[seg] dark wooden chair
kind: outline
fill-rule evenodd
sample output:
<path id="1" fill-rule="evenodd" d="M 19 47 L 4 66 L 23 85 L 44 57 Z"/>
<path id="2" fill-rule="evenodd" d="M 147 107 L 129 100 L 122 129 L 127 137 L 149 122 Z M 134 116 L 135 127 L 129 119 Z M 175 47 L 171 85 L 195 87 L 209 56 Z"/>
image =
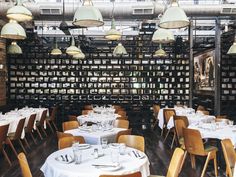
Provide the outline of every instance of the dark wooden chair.
<path id="1" fill-rule="evenodd" d="M 46 131 L 44 127 L 44 125 L 47 115 L 47 110 L 44 110 L 42 113 L 40 120 L 36 122 L 36 130 L 41 140 L 43 139 L 42 134 L 41 136 L 40 130 L 43 132 L 46 137 L 47 137 L 47 135 Z"/>
<path id="2" fill-rule="evenodd" d="M 84 110 L 93 110 L 93 106 L 91 105 L 85 105 L 84 108 Z"/>
<path id="3" fill-rule="evenodd" d="M 36 114 L 32 114 L 29 119 L 28 122 L 27 126 L 24 128 L 25 132 L 26 135 L 30 135 L 35 145 L 36 144 L 37 144 L 34 136 L 33 133 L 34 123 L 35 125 Z M 27 140 L 25 136 L 26 142 Z"/>
<path id="4" fill-rule="evenodd" d="M 154 129 L 158 123 L 159 121 L 158 116 L 160 109 L 160 105 L 154 104 L 153 107 L 153 116 L 155 121 L 154 122 L 153 127 L 152 125 L 152 130 L 154 130 Z"/>
<path id="5" fill-rule="evenodd" d="M 51 115 L 45 119 L 46 121 L 47 126 L 49 126 L 53 134 L 53 131 L 54 133 L 53 126 L 57 132 L 58 129 L 56 125 L 56 117 L 58 108 L 57 107 L 53 107 L 52 110 Z"/>
<path id="6" fill-rule="evenodd" d="M 0 126 L 0 149 L 2 152 L 5 158 L 11 167 L 12 164 L 5 150 L 5 147 L 4 147 L 6 143 L 8 130 L 9 126 L 9 124 L 4 125 Z"/>

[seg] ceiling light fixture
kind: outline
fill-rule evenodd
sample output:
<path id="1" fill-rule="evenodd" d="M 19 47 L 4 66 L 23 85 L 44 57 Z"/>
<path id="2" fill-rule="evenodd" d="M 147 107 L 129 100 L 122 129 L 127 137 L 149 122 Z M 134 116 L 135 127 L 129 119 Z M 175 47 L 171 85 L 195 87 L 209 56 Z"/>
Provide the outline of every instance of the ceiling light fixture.
<path id="1" fill-rule="evenodd" d="M 77 54 L 81 52 L 80 49 L 78 49 L 75 45 L 75 41 L 73 35 L 71 38 L 71 43 L 70 48 L 69 46 L 66 50 L 66 52 L 68 55 L 72 55 L 72 56 Z"/>
<path id="2" fill-rule="evenodd" d="M 123 45 L 121 44 L 123 43 L 119 43 L 115 48 L 113 52 L 113 55 L 116 56 L 126 55 L 127 53 L 127 52 Z"/>
<path id="3" fill-rule="evenodd" d="M 229 49 L 227 53 L 229 55 L 235 55 L 236 53 L 236 39 Z"/>
<path id="4" fill-rule="evenodd" d="M 181 28 L 185 27 L 189 25 L 189 21 L 184 11 L 179 6 L 177 0 L 172 0 L 171 5 L 169 8 L 167 8 L 160 20 L 159 27 L 168 29 L 172 29 Z"/>
<path id="5" fill-rule="evenodd" d="M 19 22 L 27 21 L 31 21 L 33 18 L 32 13 L 25 7 L 23 5 L 21 1 L 22 0 L 17 0 L 17 4 L 16 5 L 12 7 L 7 10 L 7 15 L 6 13 L 7 18 L 18 21 Z"/>
<path id="6" fill-rule="evenodd" d="M 22 50 L 20 46 L 16 44 L 18 43 L 17 42 L 12 42 L 11 45 L 8 46 L 7 51 L 8 54 L 22 54 Z"/>
<path id="7" fill-rule="evenodd" d="M 54 47 L 51 52 L 50 54 L 54 56 L 61 55 L 62 53 L 62 52 L 58 47 L 57 41 L 55 37 L 54 38 Z"/>
<path id="8" fill-rule="evenodd" d="M 104 25 L 103 17 L 102 17 L 101 13 L 97 8 L 93 6 L 93 4 L 91 0 L 84 0 L 82 6 L 77 9 L 74 15 L 73 24 L 73 25 L 81 27 L 98 27 Z"/>
<path id="9" fill-rule="evenodd" d="M 162 45 L 160 43 L 159 45 L 159 49 L 155 52 L 153 56 L 156 57 L 166 57 L 167 56 L 166 52 L 162 49 Z"/>
<path id="10" fill-rule="evenodd" d="M 175 38 L 174 40 L 174 36 L 173 33 L 169 30 L 160 28 L 158 29 L 154 32 L 152 39 L 152 42 L 157 43 L 169 43 L 174 42 Z"/>
<path id="11" fill-rule="evenodd" d="M 18 40 L 22 40 L 26 38 L 26 34 L 24 28 L 14 20 L 10 20 L 9 23 L 5 24 L 2 28 L 1 31 L 1 35 L 0 37 L 9 39 Z"/>

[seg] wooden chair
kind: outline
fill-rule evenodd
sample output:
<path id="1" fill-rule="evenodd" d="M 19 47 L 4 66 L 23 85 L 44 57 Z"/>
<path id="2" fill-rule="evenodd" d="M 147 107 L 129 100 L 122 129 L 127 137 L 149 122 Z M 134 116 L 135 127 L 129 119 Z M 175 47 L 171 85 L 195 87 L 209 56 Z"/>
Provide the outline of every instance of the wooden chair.
<path id="1" fill-rule="evenodd" d="M 98 177 L 141 177 L 142 176 L 140 172 L 134 172 L 136 173 L 122 175 L 101 175 Z"/>
<path id="2" fill-rule="evenodd" d="M 217 114 L 216 119 L 228 119 L 227 115 L 218 115 Z"/>
<path id="3" fill-rule="evenodd" d="M 28 162 L 24 153 L 19 153 L 18 157 L 17 155 L 20 166 L 22 174 L 23 177 L 32 177 L 31 171 L 29 167 Z"/>
<path id="4" fill-rule="evenodd" d="M 196 110 L 197 111 L 206 111 L 206 108 L 204 106 L 200 105 L 199 105 Z"/>
<path id="5" fill-rule="evenodd" d="M 160 105 L 154 104 L 153 107 L 153 116 L 155 121 L 152 127 L 152 130 L 154 130 L 154 129 L 158 123 L 159 121 L 158 116 L 160 109 Z"/>
<path id="6" fill-rule="evenodd" d="M 68 115 L 69 122 L 70 121 L 78 121 L 77 116 L 75 115 Z"/>
<path id="7" fill-rule="evenodd" d="M 205 173 L 207 166 L 210 160 L 214 160 L 214 164 L 215 176 L 219 175 L 218 174 L 217 167 L 217 161 L 216 156 L 217 148 L 213 146 L 208 146 L 210 145 L 203 144 L 203 141 L 201 135 L 199 131 L 194 129 L 183 128 L 183 132 L 184 140 L 185 147 L 187 151 L 190 155 L 192 168 L 196 169 L 195 159 L 195 155 L 201 156 L 205 156 L 207 157 L 205 162 L 204 167 L 201 174 L 201 177 L 203 177 Z"/>
<path id="8" fill-rule="evenodd" d="M 176 113 L 174 109 L 164 109 L 163 111 L 164 121 L 164 122 L 162 130 L 163 132 L 165 128 L 166 129 L 167 129 L 167 125 L 171 117 L 174 117 L 172 116 L 176 115 Z M 172 143 L 171 143 L 172 145 L 175 139 L 175 131 L 174 127 L 169 129 L 168 129 L 167 133 L 164 139 L 164 143 L 165 142 L 170 132 L 173 132 L 174 134 L 172 141 Z"/>
<path id="9" fill-rule="evenodd" d="M 24 118 L 22 119 L 18 122 L 18 124 L 16 130 L 16 132 L 8 133 L 7 138 L 8 136 L 6 143 L 9 144 L 16 156 L 17 157 L 18 155 L 14 146 L 12 142 L 13 141 L 18 141 L 19 144 L 23 150 L 26 155 L 26 151 L 24 146 L 21 140 L 21 137 L 24 126 L 25 120 L 25 118 Z M 23 141 L 25 139 L 24 137 Z"/>
<path id="10" fill-rule="evenodd" d="M 34 123 L 35 125 L 36 114 L 32 114 L 29 119 L 28 122 L 27 126 L 24 128 L 25 134 L 26 135 L 28 135 L 28 133 L 31 137 L 35 145 L 36 144 L 37 144 L 34 136 L 32 132 L 33 131 Z M 25 135 L 25 137 L 26 142 L 27 140 Z"/>
<path id="11" fill-rule="evenodd" d="M 0 149 L 2 152 L 5 158 L 11 167 L 12 164 L 6 152 L 4 147 L 6 143 L 8 130 L 9 126 L 9 124 L 5 124 L 7 125 L 1 125 L 0 128 Z"/>
<path id="12" fill-rule="evenodd" d="M 205 110 L 205 111 L 202 110 L 201 112 L 205 115 L 210 115 L 210 112 Z"/>
<path id="13" fill-rule="evenodd" d="M 230 139 L 225 139 L 221 141 L 221 143 L 222 147 L 225 160 L 226 164 L 226 175 L 230 177 L 233 177 L 233 172 L 235 167 L 236 159 L 236 155 L 233 144 L 232 143 Z"/>
<path id="14" fill-rule="evenodd" d="M 120 111 L 117 111 L 117 115 L 118 114 L 122 117 L 127 117 L 127 115 L 126 111 L 122 110 L 118 110 Z"/>
<path id="15" fill-rule="evenodd" d="M 223 122 L 227 124 L 228 124 L 230 120 L 228 119 L 221 118 L 217 118 L 216 117 L 215 122 Z"/>
<path id="16" fill-rule="evenodd" d="M 75 129 L 79 127 L 79 122 L 77 121 L 66 121 L 68 122 L 63 122 L 62 125 L 63 132 L 67 130 Z"/>
<path id="17" fill-rule="evenodd" d="M 129 147 L 131 147 L 139 150 L 143 152 L 145 151 L 145 141 L 143 136 L 133 135 L 121 135 L 118 140 L 118 143 L 124 143 Z"/>
<path id="18" fill-rule="evenodd" d="M 93 106 L 91 105 L 85 105 L 84 108 L 84 110 L 93 110 Z"/>
<path id="19" fill-rule="evenodd" d="M 47 134 L 44 128 L 44 124 L 47 116 L 47 110 L 44 110 L 42 113 L 41 117 L 39 121 L 36 121 L 36 130 L 41 140 L 43 139 L 42 134 L 41 136 L 40 130 L 43 132 L 46 137 L 47 137 Z"/>
<path id="20" fill-rule="evenodd" d="M 185 149 L 184 142 L 183 132 L 183 128 L 187 128 L 189 124 L 188 120 L 186 116 L 174 116 L 174 121 L 176 136 L 177 142 L 179 147 L 183 149 Z"/>
<path id="21" fill-rule="evenodd" d="M 113 125 L 115 126 L 113 127 L 119 128 L 123 128 L 128 129 L 129 127 L 129 121 L 127 120 L 115 120 Z"/>
<path id="22" fill-rule="evenodd" d="M 117 117 L 116 120 L 128 120 L 128 118 L 126 117 L 121 116 L 123 117 Z"/>
<path id="23" fill-rule="evenodd" d="M 82 110 L 82 115 L 88 115 L 90 113 L 88 112 L 93 112 L 93 110 Z"/>
<path id="24" fill-rule="evenodd" d="M 116 141 L 114 142 L 118 143 L 118 140 L 121 135 L 131 135 L 132 129 L 131 127 L 131 129 L 120 131 L 117 133 L 116 137 Z"/>
<path id="25" fill-rule="evenodd" d="M 168 168 L 167 174 L 166 177 L 178 177 L 180 172 L 182 168 L 182 166 L 181 165 L 184 158 L 184 150 L 183 150 L 180 148 L 176 148 L 172 156 L 169 167 Z M 153 175 L 148 176 L 151 177 L 160 177 L 162 176 Z"/>
<path id="26" fill-rule="evenodd" d="M 66 133 L 57 131 L 56 134 L 57 134 L 57 138 L 58 140 L 65 137 L 72 137 L 73 135 L 69 133 Z"/>
<path id="27" fill-rule="evenodd" d="M 58 142 L 58 148 L 59 150 L 62 149 L 69 147 L 70 147 L 72 146 L 74 142 L 79 142 L 80 144 L 84 144 L 85 142 L 84 137 L 82 136 L 67 136 L 69 137 L 64 137 L 59 139 Z"/>
<path id="28" fill-rule="evenodd" d="M 54 127 L 57 132 L 58 129 L 56 125 L 56 116 L 58 108 L 57 107 L 53 107 L 52 110 L 50 117 L 46 117 L 46 123 L 50 128 L 53 134 L 54 131 L 52 127 Z"/>

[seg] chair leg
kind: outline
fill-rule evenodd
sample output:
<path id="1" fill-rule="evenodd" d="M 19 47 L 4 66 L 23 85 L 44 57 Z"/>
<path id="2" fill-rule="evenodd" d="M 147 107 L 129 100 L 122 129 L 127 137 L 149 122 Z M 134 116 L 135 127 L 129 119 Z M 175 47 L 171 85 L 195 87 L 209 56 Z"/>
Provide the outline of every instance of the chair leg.
<path id="1" fill-rule="evenodd" d="M 204 177 L 204 175 L 206 171 L 208 164 L 211 159 L 211 153 L 208 153 L 204 166 L 203 171 L 202 169 L 201 177 Z"/>
<path id="2" fill-rule="evenodd" d="M 43 126 L 41 126 L 41 129 L 45 136 L 46 138 L 47 136 L 47 134 Z"/>
<path id="3" fill-rule="evenodd" d="M 164 139 L 164 143 L 165 142 L 170 132 L 170 129 L 168 129 L 168 131 Z"/>
<path id="4" fill-rule="evenodd" d="M 24 146 L 19 138 L 18 141 L 25 154 L 27 154 L 27 153 Z"/>
<path id="5" fill-rule="evenodd" d="M 153 125 L 152 129 L 153 131 L 156 126 L 158 122 L 158 119 L 156 119 Z"/>
<path id="6" fill-rule="evenodd" d="M 195 163 L 196 159 L 195 161 L 195 156 L 191 154 L 190 153 L 191 165 L 193 169 L 196 169 L 196 161 Z"/>
<path id="7" fill-rule="evenodd" d="M 43 139 L 38 127 L 37 126 L 36 130 L 41 140 L 43 140 Z"/>
<path id="8" fill-rule="evenodd" d="M 7 154 L 4 149 L 5 148 L 2 148 L 2 152 L 4 156 L 11 167 L 12 164 Z"/>
<path id="9" fill-rule="evenodd" d="M 163 125 L 161 133 L 161 135 L 162 137 L 165 129 L 165 125 Z"/>
<path id="10" fill-rule="evenodd" d="M 180 171 L 181 171 L 184 164 L 185 160 L 187 156 L 187 150 L 185 150 L 184 154 L 183 159 L 180 166 Z"/>
<path id="11" fill-rule="evenodd" d="M 28 148 L 31 149 L 27 140 L 25 136 L 24 139 L 23 139 Z"/>
<path id="12" fill-rule="evenodd" d="M 54 121 L 52 121 L 52 125 L 53 125 L 56 131 L 58 131 L 58 129 Z"/>
<path id="13" fill-rule="evenodd" d="M 54 131 L 49 121 L 46 122 L 46 123 L 49 127 L 52 133 L 54 133 Z"/>
<path id="14" fill-rule="evenodd" d="M 174 130 L 174 133 L 171 145 L 171 150 L 173 147 L 173 145 L 175 141 L 176 137 L 176 132 Z"/>
<path id="15" fill-rule="evenodd" d="M 30 135 L 33 140 L 35 144 L 37 144 L 32 132 L 30 132 Z"/>
<path id="16" fill-rule="evenodd" d="M 18 156 L 17 152 L 14 146 L 9 138 L 6 139 L 7 144 L 9 144 L 12 150 L 16 156 L 17 158 Z"/>
<path id="17" fill-rule="evenodd" d="M 218 169 L 217 162 L 217 158 L 215 156 L 214 161 L 214 166 L 215 176 L 217 177 L 218 175 Z"/>

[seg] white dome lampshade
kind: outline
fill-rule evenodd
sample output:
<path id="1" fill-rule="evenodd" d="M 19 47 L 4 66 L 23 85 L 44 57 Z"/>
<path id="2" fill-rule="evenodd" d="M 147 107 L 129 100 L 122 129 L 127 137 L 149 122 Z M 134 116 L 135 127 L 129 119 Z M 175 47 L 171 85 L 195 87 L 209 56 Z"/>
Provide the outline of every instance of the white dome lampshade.
<path id="1" fill-rule="evenodd" d="M 115 56 L 126 55 L 127 53 L 126 49 L 124 47 L 120 42 L 115 48 L 113 52 L 114 57 Z"/>
<path id="2" fill-rule="evenodd" d="M 62 52 L 58 47 L 58 45 L 56 40 L 54 37 L 54 45 L 55 45 L 50 54 L 54 56 L 61 55 L 62 53 Z"/>
<path id="3" fill-rule="evenodd" d="M 172 0 L 172 4 L 171 5 L 164 13 L 160 20 L 159 27 L 169 29 L 174 29 L 181 28 L 185 27 L 189 25 L 189 20 L 186 15 L 184 11 L 179 6 L 177 2 L 177 0 Z"/>
<path id="4" fill-rule="evenodd" d="M 77 9 L 74 15 L 73 21 L 73 25 L 81 27 L 98 27 L 104 25 L 103 17 L 102 17 L 101 13 L 97 8 L 93 6 L 93 4 L 91 0 L 84 0 L 84 2 L 82 6 Z"/>
<path id="5" fill-rule="evenodd" d="M 169 30 L 160 28 L 158 29 L 154 32 L 154 33 L 152 37 L 152 42 L 157 43 L 169 43 L 174 42 L 175 38 L 174 40 L 174 37 L 173 33 Z"/>
<path id="6" fill-rule="evenodd" d="M 26 38 L 26 34 L 24 28 L 14 20 L 10 20 L 9 23 L 5 24 L 2 28 L 1 31 L 1 35 L 0 37 L 9 39 L 18 40 L 22 40 Z"/>
<path id="7" fill-rule="evenodd" d="M 160 43 L 159 45 L 159 49 L 155 52 L 153 56 L 156 57 L 166 57 L 167 56 L 166 52 L 162 49 L 162 45 Z"/>
<path id="8" fill-rule="evenodd" d="M 18 21 L 19 22 L 27 21 L 31 21 L 33 18 L 32 14 L 27 8 L 23 6 L 21 0 L 17 0 L 17 2 L 16 6 L 14 6 L 10 8 L 7 11 L 7 15 L 6 13 L 7 18 Z"/>
<path id="9" fill-rule="evenodd" d="M 229 55 L 236 55 L 236 40 L 231 46 L 227 53 Z"/>
<path id="10" fill-rule="evenodd" d="M 115 22 L 114 18 L 112 18 L 111 27 L 111 29 L 110 30 L 106 32 L 105 38 L 109 40 L 119 40 L 120 39 L 122 35 L 121 32 L 116 30 L 115 26 Z"/>
<path id="11" fill-rule="evenodd" d="M 74 37 L 72 37 L 71 42 L 70 48 L 69 46 L 66 50 L 66 52 L 67 54 L 72 56 L 81 52 L 80 49 L 79 49 L 75 46 L 75 42 Z"/>
<path id="12" fill-rule="evenodd" d="M 16 42 L 12 42 L 11 45 L 8 46 L 7 51 L 8 54 L 22 54 L 22 50 L 19 45 L 18 46 Z"/>
<path id="13" fill-rule="evenodd" d="M 85 55 L 80 48 L 80 46 L 78 46 L 78 49 L 81 51 L 77 54 L 73 55 L 73 58 L 76 59 L 85 59 Z"/>

